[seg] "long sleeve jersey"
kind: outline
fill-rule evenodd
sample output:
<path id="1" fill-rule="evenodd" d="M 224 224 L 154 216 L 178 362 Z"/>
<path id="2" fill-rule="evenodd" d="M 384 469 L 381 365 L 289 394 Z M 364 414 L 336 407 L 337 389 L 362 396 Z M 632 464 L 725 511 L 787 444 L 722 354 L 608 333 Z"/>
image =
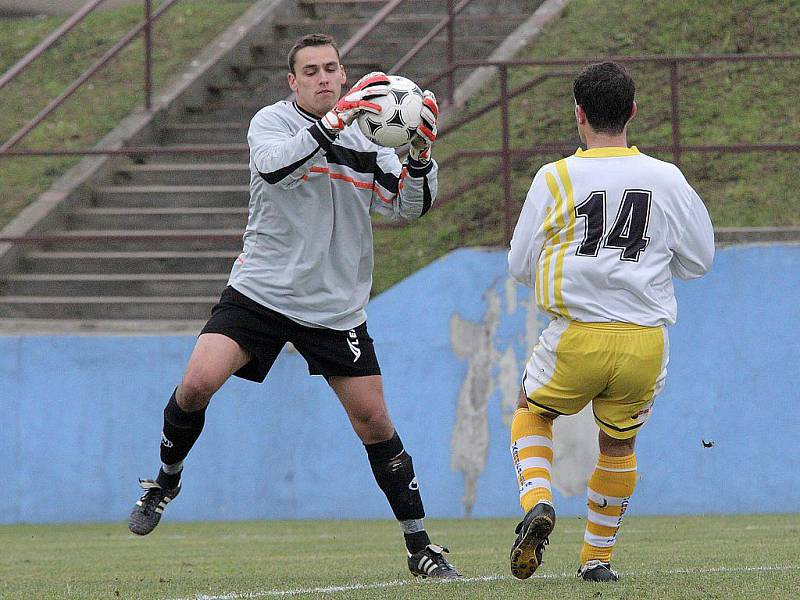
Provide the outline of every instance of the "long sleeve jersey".
<path id="1" fill-rule="evenodd" d="M 409 159 L 403 166 L 393 150 L 375 145 L 364 137 L 356 125 L 348 127 L 334 139 L 316 123 L 318 119 L 291 101 L 280 101 L 261 110 L 252 118 L 248 133 L 250 152 L 250 197 L 248 222 L 243 238 L 243 251 L 235 261 L 228 283 L 247 297 L 300 323 L 340 330 L 355 328 L 366 320 L 365 308 L 371 289 L 373 265 L 373 240 L 370 213 L 374 212 L 393 219 L 413 219 L 424 215 L 435 200 L 437 189 L 437 164 L 432 160 L 424 164 Z"/>
<path id="2" fill-rule="evenodd" d="M 699 197 L 676 166 L 642 154 L 636 148 L 610 147 L 590 149 L 542 167 L 534 177 L 513 236 L 508 257 L 510 274 L 517 280 L 535 289 L 538 307 L 551 314 L 585 322 L 624 322 L 647 326 L 675 323 L 678 312 L 671 277 L 690 279 L 702 276 L 710 268 L 714 254 L 714 235 L 708 212 Z"/>

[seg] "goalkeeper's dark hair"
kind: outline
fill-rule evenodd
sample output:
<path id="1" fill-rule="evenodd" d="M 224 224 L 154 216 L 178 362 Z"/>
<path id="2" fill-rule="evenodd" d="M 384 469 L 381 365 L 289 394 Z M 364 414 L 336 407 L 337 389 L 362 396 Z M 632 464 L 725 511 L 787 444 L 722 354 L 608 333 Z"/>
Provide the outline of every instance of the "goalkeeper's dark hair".
<path id="1" fill-rule="evenodd" d="M 590 64 L 582 70 L 574 81 L 573 90 L 575 101 L 585 112 L 589 123 L 595 132 L 616 135 L 621 133 L 630 117 L 633 108 L 635 85 L 633 80 L 622 65 L 612 62 Z"/>
<path id="2" fill-rule="evenodd" d="M 290 72 L 294 74 L 295 72 L 294 66 L 297 52 L 306 47 L 323 46 L 333 46 L 339 59 L 339 50 L 334 37 L 325 34 L 315 33 L 303 36 L 296 41 L 288 53 L 288 64 Z"/>

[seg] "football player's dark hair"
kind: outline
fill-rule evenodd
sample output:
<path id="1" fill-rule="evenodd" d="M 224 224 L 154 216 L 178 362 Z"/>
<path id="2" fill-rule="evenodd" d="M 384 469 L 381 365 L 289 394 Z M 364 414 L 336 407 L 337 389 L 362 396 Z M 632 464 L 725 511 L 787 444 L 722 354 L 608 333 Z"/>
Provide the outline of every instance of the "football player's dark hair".
<path id="1" fill-rule="evenodd" d="M 612 62 L 590 64 L 582 70 L 574 81 L 573 90 L 575 101 L 585 112 L 589 123 L 595 132 L 616 135 L 621 134 L 632 112 L 635 90 L 634 81 L 622 65 Z"/>
<path id="2" fill-rule="evenodd" d="M 302 48 L 317 46 L 333 46 L 339 59 L 339 50 L 334 37 L 324 34 L 314 33 L 302 36 L 293 45 L 288 54 L 288 65 L 291 73 L 295 74 L 295 63 L 296 55 Z"/>
<path id="3" fill-rule="evenodd" d="M 396 432 L 391 439 L 373 444 L 364 444 L 374 476 L 380 488 L 385 494 L 395 516 L 398 521 L 421 519 L 425 516 L 422 500 L 419 492 L 411 456 L 405 451 L 401 440 Z"/>

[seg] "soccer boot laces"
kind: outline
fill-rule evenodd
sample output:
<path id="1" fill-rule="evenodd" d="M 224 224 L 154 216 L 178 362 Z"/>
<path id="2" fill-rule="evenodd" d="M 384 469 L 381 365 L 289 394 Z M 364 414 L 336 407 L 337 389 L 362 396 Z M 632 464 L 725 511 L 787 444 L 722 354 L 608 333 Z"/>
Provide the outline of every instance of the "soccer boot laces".
<path id="1" fill-rule="evenodd" d="M 443 579 L 458 579 L 462 577 L 455 567 L 446 560 L 442 553 L 449 553 L 448 548 L 439 546 L 434 544 L 429 544 L 422 550 L 414 554 L 409 553 L 408 564 L 409 569 L 415 577 L 420 576 L 424 578 L 429 577 Z"/>
<path id="2" fill-rule="evenodd" d="M 520 579 L 529 578 L 542 563 L 543 547 L 549 544 L 549 536 L 554 528 L 556 517 L 553 506 L 546 502 L 539 502 L 530 510 L 526 514 L 515 530 L 518 535 L 512 547 L 510 555 L 510 565 L 513 576 Z"/>
<path id="3" fill-rule="evenodd" d="M 145 535 L 149 533 L 156 527 L 160 520 L 165 506 L 179 494 L 181 486 L 180 481 L 175 488 L 162 488 L 155 480 L 140 479 L 139 483 L 145 492 L 136 503 L 129 517 L 129 530 L 138 535 Z"/>
<path id="4" fill-rule="evenodd" d="M 618 581 L 619 577 L 617 573 L 611 569 L 610 564 L 597 560 L 589 560 L 582 566 L 578 570 L 576 577 L 580 578 L 586 581 L 597 582 L 613 582 Z"/>

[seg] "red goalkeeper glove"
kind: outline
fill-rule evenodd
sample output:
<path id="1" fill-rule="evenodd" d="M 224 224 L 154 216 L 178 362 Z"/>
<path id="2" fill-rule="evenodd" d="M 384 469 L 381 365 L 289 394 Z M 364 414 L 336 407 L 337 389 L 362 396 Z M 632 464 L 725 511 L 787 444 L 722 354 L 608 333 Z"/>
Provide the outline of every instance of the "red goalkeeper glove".
<path id="1" fill-rule="evenodd" d="M 389 79 L 383 72 L 372 72 L 361 78 L 345 95 L 341 97 L 333 108 L 322 117 L 321 121 L 323 126 L 334 134 L 341 132 L 345 127 L 351 124 L 358 114 L 365 111 L 377 114 L 381 112 L 381 106 L 369 100 L 388 95 L 389 91 Z"/>
<path id="2" fill-rule="evenodd" d="M 423 93 L 423 105 L 421 113 L 421 122 L 412 138 L 409 153 L 410 157 L 416 161 L 425 163 L 429 161 L 431 156 L 431 148 L 437 136 L 437 127 L 436 122 L 439 115 L 439 109 L 434 93 L 426 89 Z"/>

